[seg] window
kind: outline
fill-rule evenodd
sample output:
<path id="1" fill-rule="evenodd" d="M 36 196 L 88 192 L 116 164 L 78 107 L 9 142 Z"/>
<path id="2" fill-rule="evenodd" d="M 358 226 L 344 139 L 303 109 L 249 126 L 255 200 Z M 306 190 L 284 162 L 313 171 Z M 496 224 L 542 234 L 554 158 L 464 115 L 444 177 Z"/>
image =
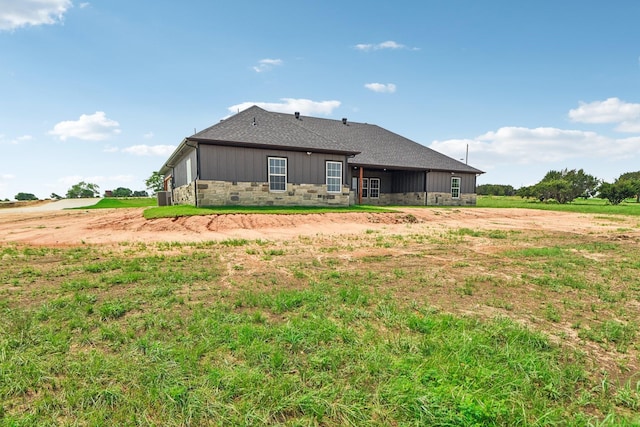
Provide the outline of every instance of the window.
<path id="1" fill-rule="evenodd" d="M 327 161 L 326 166 L 326 176 L 327 192 L 337 193 L 341 192 L 342 188 L 342 162 Z"/>
<path id="2" fill-rule="evenodd" d="M 362 196 L 363 198 L 367 198 L 368 196 L 368 185 L 369 179 L 367 178 L 363 178 L 362 183 Z"/>
<path id="3" fill-rule="evenodd" d="M 369 181 L 369 191 L 370 189 L 369 196 L 371 198 L 379 198 L 380 183 L 380 179 L 378 178 L 370 178 Z"/>
<path id="4" fill-rule="evenodd" d="M 191 162 L 191 158 L 187 158 L 186 161 L 186 178 L 187 184 L 191 183 L 192 179 L 192 173 Z"/>
<path id="5" fill-rule="evenodd" d="M 274 191 L 281 192 L 286 191 L 287 173 L 287 158 L 268 157 L 268 173 L 269 187 L 270 191 Z"/>
<path id="6" fill-rule="evenodd" d="M 451 180 L 451 197 L 454 198 L 459 198 L 460 196 L 460 192 L 461 178 L 457 177 L 452 177 Z"/>

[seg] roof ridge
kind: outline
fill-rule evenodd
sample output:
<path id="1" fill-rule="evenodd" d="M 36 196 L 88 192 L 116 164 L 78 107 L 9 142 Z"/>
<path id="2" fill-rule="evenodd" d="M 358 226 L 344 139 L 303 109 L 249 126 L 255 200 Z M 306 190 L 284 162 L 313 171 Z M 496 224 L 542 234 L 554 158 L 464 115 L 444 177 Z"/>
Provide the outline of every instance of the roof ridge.
<path id="1" fill-rule="evenodd" d="M 336 119 L 306 115 L 300 114 L 300 120 L 306 117 L 315 120 L 321 120 L 334 122 L 339 123 L 345 119 Z M 349 123 L 361 125 L 372 125 L 372 124 L 364 122 L 350 121 L 347 122 Z M 291 116 L 291 113 L 275 112 L 271 112 L 271 113 L 287 117 Z"/>
<path id="2" fill-rule="evenodd" d="M 319 133 L 314 130 L 304 126 L 304 121 L 298 118 L 293 122 L 293 123 L 308 132 L 310 132 L 319 137 L 327 141 L 334 143 L 340 143 L 340 141 L 333 139 Z M 290 113 L 274 112 L 270 112 L 266 111 L 269 113 L 280 116 L 283 118 L 290 116 Z M 314 119 L 327 120 L 331 119 L 326 119 L 318 118 L 310 116 L 306 116 Z M 333 121 L 338 121 L 337 119 Z"/>
<path id="3" fill-rule="evenodd" d="M 221 124 L 230 119 L 245 114 L 251 110 L 256 109 L 261 111 L 259 112 L 270 113 L 269 111 L 265 110 L 254 104 L 247 108 L 224 118 L 219 120 L 219 122 L 212 125 L 195 133 L 187 138 L 197 138 L 197 135 L 202 134 L 217 126 L 221 125 Z"/>

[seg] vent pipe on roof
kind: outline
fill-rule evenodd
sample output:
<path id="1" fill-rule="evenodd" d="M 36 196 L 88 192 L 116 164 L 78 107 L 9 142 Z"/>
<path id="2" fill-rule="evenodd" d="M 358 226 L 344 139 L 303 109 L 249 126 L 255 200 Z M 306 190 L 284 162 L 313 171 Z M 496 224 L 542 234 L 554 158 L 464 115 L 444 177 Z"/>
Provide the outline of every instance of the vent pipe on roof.
<path id="1" fill-rule="evenodd" d="M 347 118 L 342 118 L 342 122 L 344 126 L 345 125 L 347 124 Z"/>
<path id="2" fill-rule="evenodd" d="M 294 115 L 296 119 L 299 119 L 300 117 L 300 112 L 296 111 L 295 113 L 294 111 Z"/>

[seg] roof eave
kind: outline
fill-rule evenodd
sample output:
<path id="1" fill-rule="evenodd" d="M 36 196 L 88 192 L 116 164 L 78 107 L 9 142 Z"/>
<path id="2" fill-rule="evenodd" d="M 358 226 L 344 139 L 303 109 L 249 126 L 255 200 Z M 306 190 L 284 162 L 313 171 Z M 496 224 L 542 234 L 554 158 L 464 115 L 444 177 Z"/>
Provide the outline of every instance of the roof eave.
<path id="1" fill-rule="evenodd" d="M 349 162 L 349 166 L 373 169 L 401 170 L 414 171 L 426 171 L 428 168 L 420 167 L 403 166 L 384 164 L 375 164 L 367 163 Z"/>
<path id="2" fill-rule="evenodd" d="M 194 147 L 188 146 L 187 141 L 190 139 L 185 137 L 171 155 L 167 161 L 163 165 L 158 172 L 162 175 L 164 175 L 173 168 L 176 162 L 182 154 L 184 154 L 185 147 L 193 148 Z"/>
<path id="3" fill-rule="evenodd" d="M 450 168 L 435 168 L 431 167 L 409 166 L 396 165 L 382 164 L 362 163 L 356 162 L 349 162 L 349 166 L 376 169 L 399 170 L 415 171 L 436 172 L 449 172 L 464 173 L 483 174 L 484 172 L 480 170 L 470 167 L 468 169 Z"/>
<path id="4" fill-rule="evenodd" d="M 185 140 L 196 142 L 207 145 L 228 146 L 248 148 L 269 149 L 282 150 L 286 151 L 307 152 L 324 153 L 346 155 L 348 156 L 360 154 L 359 151 L 348 150 L 330 149 L 307 146 L 291 146 L 274 144 L 258 143 L 239 141 L 216 140 L 203 138 L 196 138 L 190 137 Z"/>

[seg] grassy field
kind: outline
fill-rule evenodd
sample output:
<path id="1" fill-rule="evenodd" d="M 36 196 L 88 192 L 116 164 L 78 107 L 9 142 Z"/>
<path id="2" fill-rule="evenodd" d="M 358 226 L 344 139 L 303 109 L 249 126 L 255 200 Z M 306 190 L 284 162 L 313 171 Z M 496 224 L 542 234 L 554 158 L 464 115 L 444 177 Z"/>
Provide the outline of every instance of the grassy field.
<path id="1" fill-rule="evenodd" d="M 137 198 L 103 198 L 97 203 L 93 205 L 79 208 L 84 210 L 89 209 L 123 208 L 129 208 L 152 207 L 157 206 L 157 200 L 152 197 L 143 197 Z"/>
<path id="2" fill-rule="evenodd" d="M 216 214 L 236 214 L 240 213 L 251 214 L 255 213 L 276 214 L 296 214 L 342 212 L 390 212 L 396 210 L 402 210 L 402 206 L 390 207 L 381 207 L 366 205 L 343 207 L 280 207 L 276 206 L 256 207 L 228 206 L 198 208 L 191 206 L 180 205 L 179 206 L 156 207 L 145 210 L 144 215 L 146 219 Z M 611 205 L 604 199 L 576 199 L 573 203 L 564 204 L 540 202 L 536 199 L 526 199 L 516 196 L 511 197 L 499 196 L 477 196 L 477 207 L 490 208 L 522 208 L 581 213 L 629 215 L 640 215 L 640 203 L 636 203 L 634 198 L 615 206 Z M 426 206 L 427 209 L 439 209 L 443 206 Z M 103 206 L 99 203 L 95 208 L 106 207 L 119 207 L 117 206 Z"/>
<path id="3" fill-rule="evenodd" d="M 639 350 L 640 253 L 635 241 L 607 236 L 557 233 L 459 229 L 432 234 L 411 232 L 410 224 L 405 235 L 389 235 L 373 230 L 354 236 L 300 238 L 289 242 L 235 239 L 200 243 L 123 244 L 113 247 L 44 248 L 9 244 L 0 245 L 0 426 L 62 425 L 463 425 L 570 425 L 638 425 L 640 405 Z"/>
<path id="4" fill-rule="evenodd" d="M 343 207 L 340 206 L 336 207 L 272 206 L 232 206 L 198 207 L 186 205 L 166 206 L 158 207 L 156 198 L 104 198 L 94 205 L 78 208 L 84 210 L 88 209 L 133 208 L 148 207 L 144 212 L 145 219 L 162 218 L 171 218 L 189 216 L 221 214 L 293 214 L 328 213 L 367 212 L 391 212 L 394 210 L 385 207 L 367 206 L 366 205 Z"/>
<path id="5" fill-rule="evenodd" d="M 523 208 L 547 210 L 584 213 L 607 214 L 640 215 L 640 203 L 636 203 L 635 199 L 629 199 L 619 205 L 611 205 L 607 200 L 601 199 L 577 199 L 571 203 L 565 204 L 552 203 L 542 202 L 536 199 L 524 199 L 518 196 L 477 196 L 477 207 L 496 208 Z"/>
<path id="6" fill-rule="evenodd" d="M 298 214 L 321 213 L 372 212 L 392 212 L 403 207 L 381 207 L 366 205 L 343 207 L 262 206 L 258 207 L 234 206 L 198 207 L 183 205 L 158 207 L 156 198 L 103 198 L 96 205 L 80 208 L 81 209 L 129 208 L 149 207 L 143 212 L 146 219 L 218 214 Z M 525 199 L 518 197 L 477 196 L 477 207 L 494 208 L 524 208 L 583 213 L 634 215 L 640 215 L 640 203 L 636 203 L 634 199 L 630 199 L 620 205 L 612 206 L 604 199 L 578 199 L 571 203 L 562 205 L 561 204 L 540 202 L 536 199 Z M 425 208 L 442 208 L 441 206 Z"/>

